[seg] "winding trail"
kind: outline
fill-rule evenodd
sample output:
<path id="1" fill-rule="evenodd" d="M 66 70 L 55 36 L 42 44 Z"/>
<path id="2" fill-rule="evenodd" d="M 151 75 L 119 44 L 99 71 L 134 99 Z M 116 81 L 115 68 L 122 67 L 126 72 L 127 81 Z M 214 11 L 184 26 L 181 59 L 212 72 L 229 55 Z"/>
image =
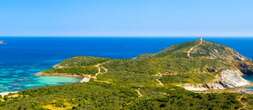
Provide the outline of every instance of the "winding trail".
<path id="1" fill-rule="evenodd" d="M 142 93 L 141 93 L 139 88 L 135 90 L 137 92 L 138 96 L 138 97 L 142 97 L 143 96 Z"/>
<path id="2" fill-rule="evenodd" d="M 107 62 L 103 63 L 100 63 L 95 65 L 95 66 L 98 70 L 98 72 L 94 75 L 96 76 L 87 76 L 83 77 L 83 78 L 80 82 L 80 83 L 89 82 L 92 77 L 93 79 L 94 77 L 95 81 L 99 82 L 110 83 L 112 82 L 106 81 L 100 81 L 96 80 L 98 75 L 103 74 L 108 72 L 108 69 L 103 66 L 101 66 Z M 102 71 L 103 69 L 103 73 Z"/>
<path id="3" fill-rule="evenodd" d="M 164 86 L 164 84 L 158 79 L 156 79 L 156 81 L 160 86 Z"/>
<path id="4" fill-rule="evenodd" d="M 95 75 L 96 78 L 98 76 L 96 75 L 107 73 L 108 71 L 108 69 L 101 65 L 105 64 L 106 63 L 101 63 L 94 66 L 98 68 L 98 71 Z M 102 73 L 101 70 L 104 70 Z"/>
<path id="5" fill-rule="evenodd" d="M 101 71 L 101 64 L 98 64 L 94 66 L 98 69 L 98 71 L 95 75 L 95 80 L 97 76 L 97 75 L 102 74 Z"/>
<path id="6" fill-rule="evenodd" d="M 163 86 L 165 85 L 161 82 L 159 78 L 162 77 L 162 75 L 159 71 L 158 75 L 157 73 L 156 76 L 160 77 L 158 78 L 155 80 L 158 84 L 158 85 Z"/>
<path id="7" fill-rule="evenodd" d="M 244 97 L 244 95 L 241 95 L 238 99 L 238 100 L 242 106 L 242 107 L 237 110 L 247 110 L 247 102 L 245 102 L 242 100 Z"/>
<path id="8" fill-rule="evenodd" d="M 203 44 L 203 40 L 201 38 L 199 42 L 199 43 L 191 48 L 187 51 L 187 56 L 188 58 L 192 58 L 191 55 L 192 51 L 199 46 Z"/>

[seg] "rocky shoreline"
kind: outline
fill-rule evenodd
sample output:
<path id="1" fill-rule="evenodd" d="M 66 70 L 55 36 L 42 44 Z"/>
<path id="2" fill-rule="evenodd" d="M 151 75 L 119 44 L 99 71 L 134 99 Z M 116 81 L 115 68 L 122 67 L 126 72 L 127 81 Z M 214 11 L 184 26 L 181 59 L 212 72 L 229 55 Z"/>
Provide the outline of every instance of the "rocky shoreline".
<path id="1" fill-rule="evenodd" d="M 212 90 L 219 90 L 232 88 L 236 88 L 249 86 L 251 85 L 250 81 L 247 80 L 242 77 L 243 75 L 243 73 L 239 70 L 226 70 L 222 71 L 220 76 L 217 80 L 216 82 L 213 82 L 201 84 L 184 84 L 183 87 L 184 88 L 187 90 L 197 92 Z"/>

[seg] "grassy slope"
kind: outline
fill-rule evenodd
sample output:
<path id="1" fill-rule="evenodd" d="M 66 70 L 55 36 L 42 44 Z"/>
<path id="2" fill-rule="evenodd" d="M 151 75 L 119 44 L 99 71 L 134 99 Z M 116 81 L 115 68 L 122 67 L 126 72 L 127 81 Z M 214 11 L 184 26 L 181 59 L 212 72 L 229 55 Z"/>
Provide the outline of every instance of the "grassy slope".
<path id="1" fill-rule="evenodd" d="M 77 57 L 66 60 L 60 64 L 61 68 L 59 73 L 65 73 L 81 75 L 84 74 L 95 74 L 87 72 L 82 68 L 93 67 L 99 63 L 109 71 L 104 74 L 98 75 L 96 80 L 92 80 L 88 83 L 78 84 L 72 84 L 61 86 L 40 88 L 40 89 L 27 90 L 22 92 L 19 97 L 11 98 L 5 98 L 5 100 L 0 103 L 0 109 L 6 110 L 25 109 L 72 109 L 81 110 L 85 109 L 89 110 L 96 109 L 106 109 L 110 110 L 115 109 L 115 110 L 122 109 L 167 109 L 174 110 L 176 109 L 181 110 L 190 109 L 194 110 L 207 109 L 217 109 L 215 110 L 225 109 L 232 110 L 230 109 L 246 108 L 253 109 L 253 100 L 251 95 L 244 95 L 243 100 L 239 98 L 240 94 L 225 93 L 199 94 L 188 91 L 176 86 L 177 85 L 183 83 L 193 83 L 208 82 L 212 81 L 219 72 L 211 72 L 207 71 L 208 67 L 222 68 L 231 66 L 229 64 L 225 63 L 221 60 L 215 59 L 196 58 L 192 59 L 187 58 L 186 54 L 190 47 L 196 44 L 193 42 L 175 46 L 157 54 L 143 56 L 135 59 L 113 59 L 89 57 Z M 48 73 L 57 72 L 60 70 L 52 69 Z M 169 75 L 158 76 L 159 73 Z M 159 84 L 157 81 L 162 81 L 163 85 Z M 78 71 L 76 73 L 71 71 Z"/>

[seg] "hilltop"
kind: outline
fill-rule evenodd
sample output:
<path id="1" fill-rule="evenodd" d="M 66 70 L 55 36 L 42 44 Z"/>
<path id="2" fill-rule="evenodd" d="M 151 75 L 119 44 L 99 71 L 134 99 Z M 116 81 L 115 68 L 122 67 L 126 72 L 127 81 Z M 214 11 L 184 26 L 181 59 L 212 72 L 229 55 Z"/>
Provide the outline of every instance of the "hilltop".
<path id="1" fill-rule="evenodd" d="M 74 109 L 78 110 L 89 109 L 106 109 L 110 110 L 127 109 L 183 109 L 187 108 L 192 109 L 253 109 L 253 96 L 249 94 L 245 94 L 241 95 L 237 93 L 226 92 L 227 89 L 242 87 L 249 85 L 251 83 L 243 78 L 244 75 L 252 74 L 253 70 L 253 64 L 250 60 L 243 56 L 233 49 L 221 44 L 207 41 L 197 40 L 198 41 L 189 42 L 172 46 L 157 53 L 141 55 L 131 59 L 118 59 L 84 56 L 75 57 L 67 59 L 48 70 L 39 73 L 39 75 L 59 75 L 83 78 L 82 83 L 70 84 L 62 86 L 47 87 L 19 92 L 17 97 L 13 97 L 12 95 L 6 96 L 0 104 L 0 108 L 5 109 Z M 225 90 L 221 92 L 212 92 L 212 90 Z M 196 93 L 194 92 L 206 92 L 204 93 Z"/>
<path id="2" fill-rule="evenodd" d="M 158 54 L 159 59 L 162 57 L 175 60 L 171 62 L 179 62 L 178 64 L 174 64 L 173 68 L 177 67 L 181 67 L 184 71 L 180 72 L 186 77 L 187 77 L 186 81 L 182 81 L 185 83 L 189 83 L 184 86 L 186 89 L 193 90 L 201 91 L 211 89 L 218 89 L 231 88 L 245 86 L 249 84 L 249 82 L 245 80 L 242 76 L 252 74 L 253 66 L 252 61 L 241 55 L 236 51 L 224 45 L 206 41 L 194 41 L 196 42 L 191 42 L 183 44 L 173 46 Z M 179 69 L 173 72 L 179 73 Z M 172 69 L 168 69 L 169 72 Z"/>
<path id="3" fill-rule="evenodd" d="M 103 73 L 99 71 L 107 71 L 106 66 L 111 71 L 118 71 L 120 72 L 126 69 L 130 70 L 135 68 L 134 73 L 144 71 L 139 68 L 145 68 L 145 73 L 155 77 L 153 77 L 160 85 L 164 85 L 174 83 L 180 85 L 189 90 L 194 90 L 201 91 L 211 89 L 219 89 L 239 87 L 249 85 L 249 82 L 245 80 L 242 76 L 252 71 L 252 62 L 245 57 L 241 55 L 236 51 L 226 46 L 219 44 L 211 42 L 198 40 L 198 41 L 191 42 L 172 46 L 158 53 L 147 55 L 143 55 L 138 57 L 134 59 L 125 60 L 104 58 L 90 57 L 76 57 L 68 59 L 57 65 L 53 68 L 40 74 L 43 75 L 62 75 L 69 76 L 67 75 L 78 76 L 93 79 L 97 79 L 97 73 Z M 110 78 L 106 79 L 105 77 L 109 75 L 109 73 L 102 76 L 104 77 L 98 80 L 105 81 L 110 80 L 116 84 L 119 79 L 112 79 Z M 123 70 L 116 70 L 117 67 L 121 67 Z M 115 75 L 113 73 L 110 77 Z M 141 64 L 145 62 L 145 65 Z M 123 76 L 118 78 L 124 78 Z M 131 67 L 133 65 L 136 67 Z"/>

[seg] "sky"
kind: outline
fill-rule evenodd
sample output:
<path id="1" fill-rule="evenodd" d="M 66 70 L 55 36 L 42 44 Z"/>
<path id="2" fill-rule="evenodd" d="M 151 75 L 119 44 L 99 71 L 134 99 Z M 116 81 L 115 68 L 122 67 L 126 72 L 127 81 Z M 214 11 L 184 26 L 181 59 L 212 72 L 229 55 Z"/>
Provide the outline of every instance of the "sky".
<path id="1" fill-rule="evenodd" d="M 253 36 L 253 0 L 0 0 L 0 35 L 5 36 L 193 36 L 197 35 L 216 36 Z"/>

